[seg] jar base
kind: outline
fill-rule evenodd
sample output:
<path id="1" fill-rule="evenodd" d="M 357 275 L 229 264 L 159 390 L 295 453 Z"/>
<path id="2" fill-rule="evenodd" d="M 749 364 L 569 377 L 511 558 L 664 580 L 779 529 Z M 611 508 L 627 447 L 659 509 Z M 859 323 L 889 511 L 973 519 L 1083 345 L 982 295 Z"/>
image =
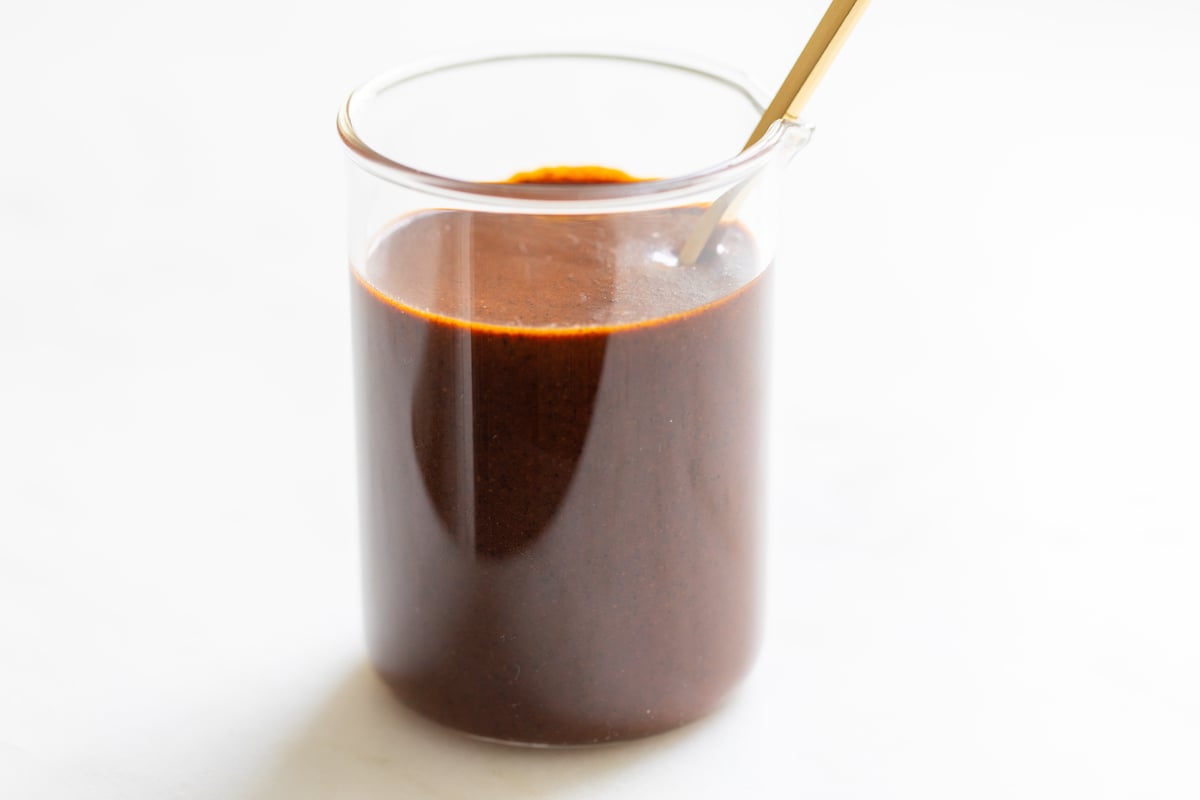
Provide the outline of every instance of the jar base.
<path id="1" fill-rule="evenodd" d="M 474 740 L 507 747 L 543 750 L 582 749 L 624 744 L 666 735 L 702 723 L 725 708 L 736 693 L 736 686 L 713 700 L 695 708 L 688 714 L 677 714 L 667 719 L 632 720 L 621 723 L 597 724 L 590 721 L 547 718 L 531 722 L 514 722 L 515 717 L 499 718 L 477 713 L 474 718 L 423 702 L 421 694 L 413 692 L 412 687 L 373 667 L 373 671 L 399 703 L 424 719 L 450 731 Z M 508 728 L 507 735 L 498 732 L 496 728 Z M 533 735 L 534 730 L 545 731 L 543 736 Z"/>

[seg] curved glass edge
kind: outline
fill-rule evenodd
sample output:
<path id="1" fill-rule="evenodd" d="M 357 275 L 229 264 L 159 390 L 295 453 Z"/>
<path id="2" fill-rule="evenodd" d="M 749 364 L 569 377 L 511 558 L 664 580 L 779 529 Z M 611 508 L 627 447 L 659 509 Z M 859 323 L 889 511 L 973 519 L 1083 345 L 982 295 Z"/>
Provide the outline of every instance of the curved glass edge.
<path id="1" fill-rule="evenodd" d="M 617 211 L 676 203 L 690 196 L 718 191 L 749 179 L 770 164 L 779 149 L 793 155 L 810 140 L 814 128 L 803 120 L 778 120 L 757 143 L 729 159 L 681 176 L 632 183 L 573 186 L 570 198 L 563 198 L 560 186 L 537 184 L 501 184 L 465 181 L 420 170 L 384 156 L 360 138 L 353 124 L 354 109 L 395 85 L 438 72 L 499 61 L 544 58 L 606 59 L 642 63 L 695 73 L 738 90 L 759 112 L 766 107 L 762 94 L 743 74 L 710 62 L 665 51 L 640 51 L 630 48 L 587 48 L 510 49 L 481 51 L 419 62 L 388 71 L 370 80 L 351 92 L 338 112 L 337 129 L 352 162 L 367 173 L 388 182 L 469 205 L 507 208 L 534 207 L 540 213 L 572 213 Z"/>

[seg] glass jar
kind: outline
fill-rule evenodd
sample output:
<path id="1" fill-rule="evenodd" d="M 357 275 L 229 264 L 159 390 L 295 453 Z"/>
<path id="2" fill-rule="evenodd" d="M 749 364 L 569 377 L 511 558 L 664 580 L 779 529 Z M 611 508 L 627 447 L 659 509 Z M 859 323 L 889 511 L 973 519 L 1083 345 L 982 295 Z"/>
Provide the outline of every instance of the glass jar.
<path id="1" fill-rule="evenodd" d="M 809 127 L 783 120 L 744 153 L 738 151 L 763 110 L 762 97 L 736 75 L 707 64 L 626 51 L 481 53 L 383 74 L 352 93 L 337 121 L 350 157 L 349 228 L 362 535 L 369 651 L 376 669 L 405 703 L 430 718 L 478 737 L 529 744 L 578 745 L 646 736 L 693 721 L 716 708 L 745 674 L 756 650 L 760 616 L 765 382 L 771 275 L 777 246 L 782 168 L 809 137 Z M 615 182 L 595 165 L 622 170 L 641 180 Z M 680 258 L 690 242 L 704 245 L 696 258 Z M 527 177 L 512 183 L 514 173 L 566 165 Z"/>

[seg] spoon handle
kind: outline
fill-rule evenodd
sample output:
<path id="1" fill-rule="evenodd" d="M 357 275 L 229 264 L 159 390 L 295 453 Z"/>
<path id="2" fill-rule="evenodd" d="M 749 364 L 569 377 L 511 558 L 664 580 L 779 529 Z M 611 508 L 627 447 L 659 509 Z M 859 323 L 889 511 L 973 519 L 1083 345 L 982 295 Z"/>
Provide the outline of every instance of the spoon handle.
<path id="1" fill-rule="evenodd" d="M 833 0 L 819 24 L 775 96 L 767 108 L 743 149 L 747 149 L 760 139 L 775 121 L 782 119 L 796 119 L 867 7 L 869 0 Z M 748 190 L 749 183 L 744 182 L 730 189 L 708 207 L 682 246 L 678 262 L 683 265 L 694 264 L 723 218 L 734 210 Z"/>
<path id="2" fill-rule="evenodd" d="M 869 0 L 833 0 L 818 26 L 743 148 L 748 148 L 760 139 L 775 121 L 782 118 L 793 120 L 797 118 L 868 5 Z"/>

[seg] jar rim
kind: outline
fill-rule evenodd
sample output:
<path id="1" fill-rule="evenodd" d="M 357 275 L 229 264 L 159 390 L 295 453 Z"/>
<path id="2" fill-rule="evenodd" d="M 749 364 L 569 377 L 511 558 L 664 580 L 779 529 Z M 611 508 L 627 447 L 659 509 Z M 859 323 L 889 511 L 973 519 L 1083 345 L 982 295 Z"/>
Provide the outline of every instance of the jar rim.
<path id="1" fill-rule="evenodd" d="M 813 129 L 805 123 L 786 119 L 777 121 L 757 143 L 725 160 L 677 176 L 625 183 L 572 184 L 566 197 L 562 185 L 527 183 L 490 183 L 458 179 L 420 169 L 387 156 L 364 140 L 355 126 L 355 112 L 394 86 L 441 72 L 495 62 L 554 58 L 609 60 L 644 64 L 692 73 L 736 90 L 760 113 L 765 109 L 764 95 L 743 73 L 703 58 L 660 50 L 642 50 L 625 46 L 535 46 L 480 48 L 409 63 L 379 74 L 352 91 L 338 112 L 337 129 L 352 161 L 368 173 L 391 183 L 456 200 L 499 206 L 531 205 L 544 212 L 577 210 L 582 204 L 600 210 L 625 207 L 631 204 L 658 203 L 710 191 L 717 192 L 754 176 L 769 162 L 782 143 L 799 133 L 806 139 Z"/>

